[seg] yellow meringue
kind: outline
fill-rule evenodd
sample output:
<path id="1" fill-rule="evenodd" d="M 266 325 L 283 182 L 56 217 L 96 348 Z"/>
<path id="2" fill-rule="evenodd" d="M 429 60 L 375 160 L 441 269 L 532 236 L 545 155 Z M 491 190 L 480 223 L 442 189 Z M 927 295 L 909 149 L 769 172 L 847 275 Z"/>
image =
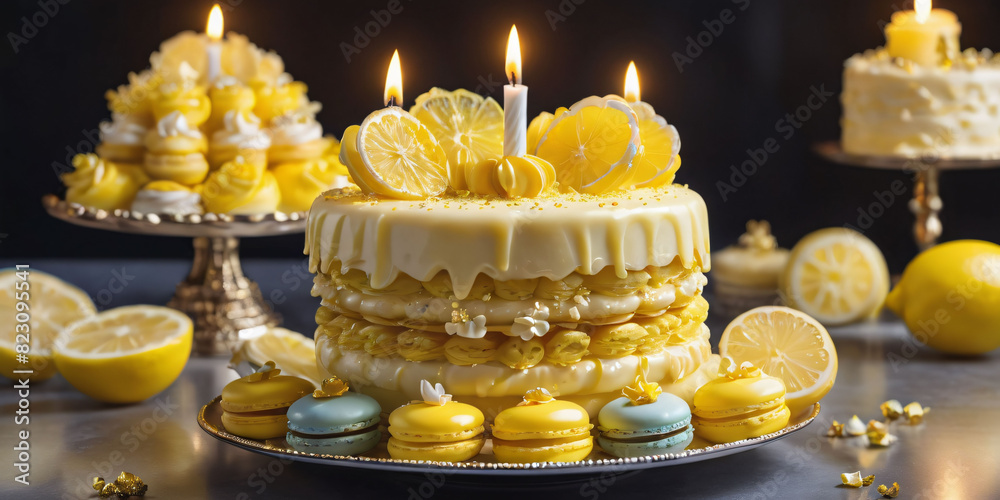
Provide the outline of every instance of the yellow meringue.
<path id="1" fill-rule="evenodd" d="M 248 162 L 263 166 L 267 165 L 267 151 L 271 144 L 270 132 L 261 129 L 261 120 L 251 112 L 233 110 L 226 113 L 223 128 L 215 131 L 212 136 L 207 157 L 211 167 L 216 168 L 240 155 Z"/>
<path id="2" fill-rule="evenodd" d="M 325 159 L 317 158 L 318 159 L 279 164 L 272 171 L 280 189 L 282 202 L 278 209 L 284 212 L 307 211 L 318 195 L 332 187 L 337 175 L 334 169 Z"/>
<path id="3" fill-rule="evenodd" d="M 72 161 L 76 171 L 62 174 L 61 179 L 68 188 L 66 201 L 104 210 L 128 209 L 141 186 L 147 182 L 148 178 L 139 167 L 127 164 L 118 164 L 103 160 L 95 154 L 77 154 Z"/>
<path id="4" fill-rule="evenodd" d="M 224 127 L 226 115 L 231 111 L 246 114 L 252 113 L 255 106 L 256 98 L 253 89 L 243 85 L 233 78 L 221 77 L 209 91 L 209 95 L 211 103 L 211 114 L 205 125 L 207 130 L 214 131 Z"/>
<path id="5" fill-rule="evenodd" d="M 292 112 L 305 105 L 308 101 L 306 97 L 307 87 L 303 82 L 295 81 L 286 83 L 280 82 L 276 85 L 269 85 L 260 80 L 254 80 L 250 82 L 255 93 L 256 101 L 253 110 L 255 114 L 263 120 L 265 124 L 269 124 L 274 119 Z"/>
<path id="6" fill-rule="evenodd" d="M 145 142 L 148 151 L 145 157 L 145 171 L 151 178 L 162 180 L 170 180 L 189 186 L 201 183 L 207 175 L 209 167 L 204 155 L 207 148 L 207 142 L 203 134 L 196 128 L 190 125 L 181 111 L 173 111 L 158 121 L 156 128 L 147 134 Z"/>
<path id="7" fill-rule="evenodd" d="M 187 87 L 183 85 L 163 85 L 152 102 L 152 108 L 154 119 L 158 121 L 175 111 L 182 113 L 189 124 L 195 128 L 207 121 L 211 113 L 211 103 L 204 88 L 200 86 Z"/>
<path id="8" fill-rule="evenodd" d="M 280 198 L 280 191 L 273 174 L 257 165 L 246 162 L 240 155 L 232 161 L 226 163 L 212 173 L 199 189 L 206 211 L 217 213 L 245 214 L 268 213 L 276 211 Z"/>

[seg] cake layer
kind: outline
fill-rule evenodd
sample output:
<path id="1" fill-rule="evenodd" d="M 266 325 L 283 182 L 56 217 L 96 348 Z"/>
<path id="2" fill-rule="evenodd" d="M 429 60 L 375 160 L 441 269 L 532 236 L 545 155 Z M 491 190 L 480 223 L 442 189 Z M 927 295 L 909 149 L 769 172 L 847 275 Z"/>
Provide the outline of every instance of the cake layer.
<path id="1" fill-rule="evenodd" d="M 540 306 L 547 310 L 547 323 L 572 323 L 607 324 L 625 322 L 634 315 L 658 315 L 667 309 L 683 306 L 699 295 L 707 280 L 700 271 L 680 269 L 667 272 L 662 268 L 646 268 L 650 271 L 629 271 L 629 277 L 620 280 L 614 276 L 600 284 L 591 282 L 596 276 L 571 275 L 565 279 L 554 282 L 545 278 L 543 283 L 520 284 L 520 291 L 504 282 L 502 291 L 490 278 L 479 277 L 472 292 L 464 299 L 457 299 L 448 287 L 437 288 L 428 283 L 419 283 L 403 274 L 388 287 L 381 290 L 372 289 L 365 279 L 352 281 L 342 276 L 333 277 L 320 272 L 314 280 L 313 295 L 321 297 L 324 305 L 337 311 L 364 317 L 375 323 L 404 326 L 428 330 L 445 331 L 446 324 L 454 321 L 454 311 L 461 310 L 469 317 L 484 316 L 486 328 L 492 331 L 509 331 L 518 318 Z M 650 279 L 651 274 L 663 279 Z"/>
<path id="2" fill-rule="evenodd" d="M 628 271 L 640 271 L 650 267 L 666 267 L 678 257 L 683 268 L 709 270 L 709 237 L 706 204 L 696 192 L 678 185 L 659 188 L 639 189 L 599 196 L 570 194 L 544 195 L 537 198 L 510 200 L 476 197 L 450 197 L 417 201 L 389 200 L 347 189 L 330 191 L 315 201 L 309 214 L 305 251 L 310 255 L 310 269 L 315 273 L 347 275 L 351 270 L 364 271 L 373 289 L 386 289 L 402 274 L 421 282 L 429 282 L 443 271 L 457 300 L 469 297 L 480 274 L 500 282 L 537 279 L 561 280 L 574 273 L 593 276 L 610 266 L 618 278 L 628 278 Z"/>
<path id="3" fill-rule="evenodd" d="M 502 396 L 521 396 L 530 389 L 544 387 L 559 395 L 600 393 L 619 390 L 633 381 L 637 373 L 640 356 L 648 360 L 648 379 L 665 383 L 673 383 L 694 372 L 711 353 L 708 327 L 701 325 L 700 330 L 686 344 L 667 346 L 658 352 L 609 358 L 587 357 L 574 364 L 562 366 L 544 362 L 529 369 L 514 369 L 495 361 L 468 366 L 455 365 L 447 361 L 412 362 L 399 357 L 381 357 L 372 355 L 362 350 L 344 350 L 331 336 L 319 335 L 316 340 L 317 361 L 322 370 L 349 380 L 352 387 L 377 386 L 384 389 L 402 392 L 412 399 L 419 399 L 420 380 L 426 379 L 434 383 L 443 383 L 458 400 L 463 396 L 497 397 Z"/>
<path id="4" fill-rule="evenodd" d="M 929 155 L 945 158 L 1000 158 L 1000 63 L 970 50 L 948 67 L 926 67 L 890 58 L 883 49 L 856 55 L 846 61 L 841 99 L 843 104 L 842 143 L 845 151 L 852 154 L 915 157 Z"/>

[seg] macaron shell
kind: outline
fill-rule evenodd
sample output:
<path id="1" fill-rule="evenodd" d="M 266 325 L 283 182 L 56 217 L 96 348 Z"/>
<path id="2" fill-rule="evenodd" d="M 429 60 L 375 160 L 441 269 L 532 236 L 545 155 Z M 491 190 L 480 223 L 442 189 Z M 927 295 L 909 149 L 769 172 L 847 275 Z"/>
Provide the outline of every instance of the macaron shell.
<path id="1" fill-rule="evenodd" d="M 610 438 L 602 434 L 597 438 L 599 446 L 606 452 L 617 457 L 626 458 L 675 453 L 681 452 L 693 441 L 694 435 L 692 427 L 688 427 L 684 432 L 666 437 L 658 440 L 641 442 L 627 441 L 622 441 Z"/>
<path id="2" fill-rule="evenodd" d="M 505 409 L 496 416 L 492 429 L 493 437 L 504 440 L 552 439 L 556 438 L 577 436 L 588 432 L 592 427 L 589 416 L 584 408 L 572 402 L 560 400 L 556 400 L 545 403 L 524 405 Z"/>
<path id="3" fill-rule="evenodd" d="M 781 380 L 767 375 L 733 379 L 722 377 L 710 381 L 700 388 L 694 395 L 692 413 L 696 416 L 704 416 L 712 413 L 721 415 L 727 412 L 738 413 L 742 408 L 765 404 L 769 404 L 773 401 L 784 398 L 785 392 L 785 386 Z"/>
<path id="4" fill-rule="evenodd" d="M 345 456 L 352 455 L 358 455 L 370 450 L 378 444 L 381 438 L 381 432 L 376 429 L 366 433 L 324 438 L 308 438 L 293 434 L 289 432 L 286 436 L 286 440 L 291 447 L 298 451 L 307 453 Z"/>
<path id="5" fill-rule="evenodd" d="M 393 437 L 411 442 L 436 443 L 447 443 L 469 439 L 481 434 L 483 430 L 484 416 L 478 408 L 467 404 L 451 401 L 444 405 L 433 405 L 421 401 L 399 407 L 390 414 L 388 431 Z"/>
<path id="6" fill-rule="evenodd" d="M 767 412 L 743 418 L 713 419 L 706 419 L 695 416 L 692 421 L 697 436 L 708 441 L 716 443 L 727 443 L 757 437 L 783 429 L 787 425 L 790 418 L 790 411 L 786 405 L 782 404 Z"/>
<path id="7" fill-rule="evenodd" d="M 470 459 L 478 455 L 485 443 L 485 438 L 481 435 L 473 438 L 454 442 L 436 443 L 404 441 L 391 436 L 388 441 L 387 448 L 390 455 L 393 459 L 420 461 L 458 462 Z"/>
<path id="8" fill-rule="evenodd" d="M 690 422 L 691 412 L 687 403 L 678 397 L 668 393 L 664 393 L 659 396 L 655 402 L 644 404 L 636 404 L 626 397 L 621 397 L 610 402 L 602 408 L 598 415 L 598 424 L 601 431 L 613 438 L 625 438 L 656 434 L 665 434 L 684 427 Z"/>
<path id="9" fill-rule="evenodd" d="M 310 381 L 296 377 L 280 375 L 272 378 L 255 382 L 248 382 L 245 378 L 236 380 L 226 385 L 222 391 L 220 404 L 223 410 L 237 412 L 257 411 L 283 407 L 287 407 L 303 396 L 313 392 L 314 386 Z"/>
<path id="10" fill-rule="evenodd" d="M 351 392 L 347 392 L 340 396 L 325 398 L 314 398 L 311 394 L 301 398 L 290 406 L 287 413 L 288 429 L 303 434 L 315 434 L 320 435 L 350 432 L 371 427 L 380 421 L 381 408 L 376 400 L 366 395 Z"/>
<path id="11" fill-rule="evenodd" d="M 574 436 L 555 439 L 536 439 L 511 441 L 493 438 L 493 454 L 499 462 L 510 463 L 563 462 L 572 462 L 586 459 L 593 450 L 593 438 L 589 433 L 583 436 Z"/>
<path id="12" fill-rule="evenodd" d="M 287 432 L 287 418 L 285 414 L 267 415 L 241 414 L 223 411 L 221 420 L 226 431 L 232 434 L 246 438 L 261 440 L 280 437 Z"/>

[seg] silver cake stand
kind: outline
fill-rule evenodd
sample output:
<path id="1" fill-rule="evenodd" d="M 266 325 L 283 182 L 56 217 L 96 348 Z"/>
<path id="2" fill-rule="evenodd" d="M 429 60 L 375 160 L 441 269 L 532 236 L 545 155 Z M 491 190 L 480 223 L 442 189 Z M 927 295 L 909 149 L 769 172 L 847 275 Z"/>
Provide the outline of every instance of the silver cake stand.
<path id="1" fill-rule="evenodd" d="M 908 204 L 916 219 L 913 230 L 917 246 L 922 250 L 935 245 L 943 230 L 940 214 L 943 204 L 939 191 L 939 179 L 942 171 L 951 170 L 974 170 L 1000 167 L 1000 159 L 969 159 L 928 156 L 911 158 L 898 156 L 874 156 L 850 154 L 844 151 L 839 141 L 829 141 L 816 144 L 813 148 L 818 155 L 829 161 L 840 164 L 865 168 L 901 171 L 914 174 L 914 184 L 913 197 Z"/>
<path id="2" fill-rule="evenodd" d="M 193 238 L 194 256 L 191 269 L 186 279 L 177 285 L 175 293 L 168 305 L 191 316 L 194 322 L 194 353 L 201 355 L 228 354 L 238 341 L 241 334 L 265 326 L 277 326 L 281 319 L 264 300 L 257 284 L 243 274 L 239 256 L 239 238 L 271 236 L 304 232 L 306 225 L 306 212 L 247 215 L 212 214 L 175 216 L 159 214 L 143 214 L 126 210 L 105 211 L 67 202 L 52 194 L 43 197 L 43 205 L 51 216 L 79 226 L 125 233 Z"/>

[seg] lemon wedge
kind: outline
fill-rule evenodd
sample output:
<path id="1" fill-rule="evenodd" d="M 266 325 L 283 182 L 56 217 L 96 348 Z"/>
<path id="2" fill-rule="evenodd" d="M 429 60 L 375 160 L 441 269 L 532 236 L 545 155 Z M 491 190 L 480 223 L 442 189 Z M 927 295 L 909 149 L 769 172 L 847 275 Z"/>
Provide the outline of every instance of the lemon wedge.
<path id="1" fill-rule="evenodd" d="M 230 364 L 238 365 L 240 361 L 246 361 L 256 370 L 263 366 L 269 361 L 274 361 L 275 365 L 285 374 L 307 379 L 319 388 L 323 378 L 316 364 L 315 343 L 312 339 L 300 333 L 283 328 L 271 327 L 260 335 L 246 340 L 234 354 Z"/>
<path id="2" fill-rule="evenodd" d="M 4 318 L 0 323 L 0 375 L 10 378 L 27 378 L 33 381 L 45 380 L 55 375 L 56 367 L 52 360 L 51 346 L 58 333 L 68 324 L 96 313 L 96 308 L 88 295 L 80 289 L 53 276 L 33 269 L 19 272 L 13 269 L 0 271 L 0 313 Z M 18 363 L 15 348 L 15 341 L 20 344 L 24 340 L 28 341 L 27 364 Z M 25 302 L 29 310 L 18 311 L 17 302 Z M 13 370 L 33 370 L 33 374 L 14 374 Z M 18 312 L 25 312 L 26 322 L 17 321 Z M 27 325 L 27 331 L 19 325 Z"/>
<path id="3" fill-rule="evenodd" d="M 186 315 L 173 309 L 159 306 L 137 305 L 111 309 L 78 321 L 66 327 L 56 338 L 53 347 L 54 358 L 59 372 L 77 389 L 96 400 L 112 403 L 130 403 L 142 401 L 164 390 L 180 375 L 190 354 L 193 335 L 193 324 Z"/>
<path id="4" fill-rule="evenodd" d="M 423 199 L 443 193 L 449 184 L 447 155 L 435 137 L 421 122 L 405 111 L 395 106 L 390 106 L 371 113 L 358 128 L 348 127 L 342 140 L 340 158 L 347 168 L 352 178 L 364 191 L 399 199 Z"/>
<path id="5" fill-rule="evenodd" d="M 575 103 L 565 112 L 554 118 L 548 129 L 538 142 L 537 155 L 551 163 L 556 170 L 558 182 L 579 192 L 593 194 L 608 192 L 627 184 L 635 173 L 634 164 L 641 160 L 640 133 L 637 115 L 625 101 L 617 96 L 610 95 L 605 97 L 592 96 Z"/>
<path id="6" fill-rule="evenodd" d="M 858 232 L 845 228 L 827 228 L 809 234 L 797 243 L 791 252 L 787 266 L 780 279 L 780 287 L 789 306 L 804 311 L 827 325 L 845 324 L 873 316 L 878 312 L 889 290 L 889 274 L 884 256 L 873 242 Z"/>
<path id="7" fill-rule="evenodd" d="M 430 91 L 419 96 L 409 113 L 423 123 L 438 140 L 447 155 L 449 167 L 456 171 L 462 171 L 470 164 L 474 165 L 489 158 L 499 157 L 502 152 L 503 128 L 503 110 L 495 100 L 489 97 L 484 98 L 480 95 L 464 89 L 449 91 L 434 87 Z M 455 189 L 466 189 L 459 184 Z"/>
<path id="8" fill-rule="evenodd" d="M 779 306 L 764 306 L 747 311 L 732 321 L 724 331 L 719 344 L 720 355 L 731 357 L 738 364 L 748 360 L 768 375 L 782 379 L 786 387 L 786 403 L 793 415 L 806 411 L 823 398 L 834 385 L 838 369 L 838 357 L 834 344 L 827 331 L 818 321 L 806 314 L 790 308 Z"/>

